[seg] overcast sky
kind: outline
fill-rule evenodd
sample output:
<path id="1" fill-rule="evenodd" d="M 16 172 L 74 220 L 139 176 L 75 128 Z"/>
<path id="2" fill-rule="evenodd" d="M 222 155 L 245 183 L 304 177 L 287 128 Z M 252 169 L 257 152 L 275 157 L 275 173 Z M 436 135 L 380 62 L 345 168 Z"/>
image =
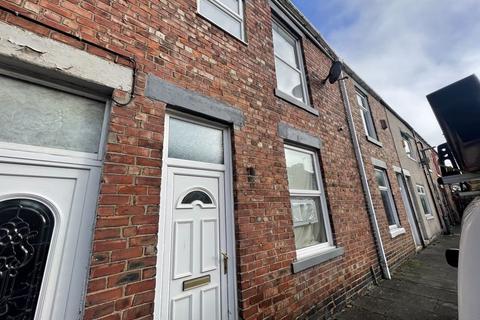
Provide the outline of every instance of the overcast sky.
<path id="1" fill-rule="evenodd" d="M 303 13 L 316 27 L 337 53 L 341 57 L 379 94 L 432 145 L 437 145 L 445 141 L 441 131 L 425 96 L 442 87 L 474 73 L 480 76 L 480 0 L 292 0 Z"/>

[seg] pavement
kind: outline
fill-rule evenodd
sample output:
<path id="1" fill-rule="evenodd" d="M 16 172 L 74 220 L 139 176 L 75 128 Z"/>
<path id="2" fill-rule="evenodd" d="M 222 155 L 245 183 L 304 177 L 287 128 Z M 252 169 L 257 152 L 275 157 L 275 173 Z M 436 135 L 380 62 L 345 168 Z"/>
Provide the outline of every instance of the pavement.
<path id="1" fill-rule="evenodd" d="M 457 300 L 457 269 L 450 266 L 446 263 L 444 252 L 448 248 L 458 248 L 460 229 L 455 227 L 452 235 L 442 235 L 425 249 L 396 269 L 392 276 L 392 280 L 381 281 L 379 286 L 373 286 L 362 295 L 350 302 L 344 310 L 332 317 L 337 320 L 383 320 L 387 319 L 398 320 L 423 320 L 436 319 L 447 320 L 458 319 Z"/>

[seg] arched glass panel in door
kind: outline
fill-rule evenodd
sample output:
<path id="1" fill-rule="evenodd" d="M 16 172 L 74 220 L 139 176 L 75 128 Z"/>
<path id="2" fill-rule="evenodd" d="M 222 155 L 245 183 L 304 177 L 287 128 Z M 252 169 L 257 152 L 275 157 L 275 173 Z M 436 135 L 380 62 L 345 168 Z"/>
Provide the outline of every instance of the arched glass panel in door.
<path id="1" fill-rule="evenodd" d="M 11 320 L 33 320 L 39 296 L 54 226 L 54 217 L 50 209 L 38 201 L 23 199 L 0 201 L 0 319 Z"/>
<path id="2" fill-rule="evenodd" d="M 182 195 L 178 201 L 177 208 L 192 208 L 197 205 L 203 208 L 215 208 L 216 206 L 214 201 L 210 193 L 206 190 L 202 188 L 192 188 Z"/>

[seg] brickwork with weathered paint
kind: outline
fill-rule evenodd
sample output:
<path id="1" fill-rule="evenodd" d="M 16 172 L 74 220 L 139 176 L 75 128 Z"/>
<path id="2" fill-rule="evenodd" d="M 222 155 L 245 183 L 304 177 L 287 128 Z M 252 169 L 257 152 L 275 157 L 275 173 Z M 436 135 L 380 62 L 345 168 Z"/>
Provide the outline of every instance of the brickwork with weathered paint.
<path id="1" fill-rule="evenodd" d="M 318 117 L 274 96 L 275 78 L 271 27 L 272 14 L 267 0 L 246 0 L 245 12 L 247 43 L 240 42 L 196 14 L 196 0 L 69 0 L 3 0 L 1 4 L 61 30 L 75 33 L 85 39 L 123 54 L 136 56 L 138 68 L 134 101 L 124 108 L 113 105 L 100 194 L 84 319 L 120 320 L 153 318 L 156 263 L 157 234 L 158 230 L 163 136 L 166 104 L 144 98 L 146 75 L 152 74 L 177 85 L 216 99 L 242 110 L 245 116 L 245 126 L 232 130 L 233 164 L 239 313 L 242 319 L 293 319 L 300 315 L 322 314 L 339 307 L 349 298 L 372 281 L 371 266 L 379 276 L 379 265 L 343 104 L 338 83 L 322 85 L 321 80 L 327 75 L 331 62 L 310 40 L 304 37 L 303 46 L 309 91 L 313 107 L 319 111 Z M 320 158 L 328 206 L 335 243 L 345 249 L 344 255 L 296 274 L 292 273 L 291 263 L 296 259 L 283 142 L 276 130 L 280 121 L 316 136 L 323 141 Z M 373 114 L 383 149 L 360 138 L 383 240 L 390 265 L 395 265 L 415 251 L 392 166 L 399 164 L 389 131 L 380 130 L 379 119 L 386 119 L 384 106 L 370 97 Z M 383 160 L 389 165 L 388 173 L 402 225 L 408 232 L 391 240 L 371 164 L 371 156 Z M 110 54 L 0 10 L 0 20 L 84 50 L 107 59 L 115 59 Z M 363 132 L 359 110 L 355 106 L 354 88 L 350 79 L 347 83 L 358 133 Z M 255 185 L 247 180 L 247 167 L 255 167 L 257 176 Z"/>

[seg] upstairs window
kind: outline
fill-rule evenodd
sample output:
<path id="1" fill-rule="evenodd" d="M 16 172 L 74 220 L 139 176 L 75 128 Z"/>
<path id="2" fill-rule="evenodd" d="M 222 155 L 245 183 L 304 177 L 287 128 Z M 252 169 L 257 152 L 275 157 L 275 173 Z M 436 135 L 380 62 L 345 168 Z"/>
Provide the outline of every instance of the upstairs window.
<path id="1" fill-rule="evenodd" d="M 382 200 L 387 217 L 388 222 L 391 230 L 400 227 L 400 224 L 393 197 L 390 185 L 388 179 L 386 171 L 384 169 L 376 168 L 375 171 L 375 176 L 381 195 Z"/>
<path id="2" fill-rule="evenodd" d="M 289 98 L 293 98 L 293 101 L 301 103 L 303 105 L 309 105 L 308 98 L 305 73 L 301 51 L 301 46 L 299 38 L 284 27 L 279 22 L 275 21 L 273 23 L 273 39 L 275 60 L 275 64 L 277 87 L 277 91 L 281 95 L 285 95 Z"/>
<path id="3" fill-rule="evenodd" d="M 358 90 L 357 90 L 356 94 L 357 102 L 360 108 L 361 112 L 362 121 L 364 126 L 365 132 L 367 136 L 376 140 L 378 140 L 378 139 L 375 128 L 371 111 L 368 101 L 367 96 Z"/>
<path id="4" fill-rule="evenodd" d="M 402 144 L 406 154 L 407 154 L 408 157 L 414 160 L 415 160 L 415 156 L 411 138 L 407 133 L 401 132 L 402 140 Z"/>
<path id="5" fill-rule="evenodd" d="M 244 20 L 243 0 L 198 0 L 198 12 L 213 23 L 227 32 L 241 40 L 245 41 Z"/>

